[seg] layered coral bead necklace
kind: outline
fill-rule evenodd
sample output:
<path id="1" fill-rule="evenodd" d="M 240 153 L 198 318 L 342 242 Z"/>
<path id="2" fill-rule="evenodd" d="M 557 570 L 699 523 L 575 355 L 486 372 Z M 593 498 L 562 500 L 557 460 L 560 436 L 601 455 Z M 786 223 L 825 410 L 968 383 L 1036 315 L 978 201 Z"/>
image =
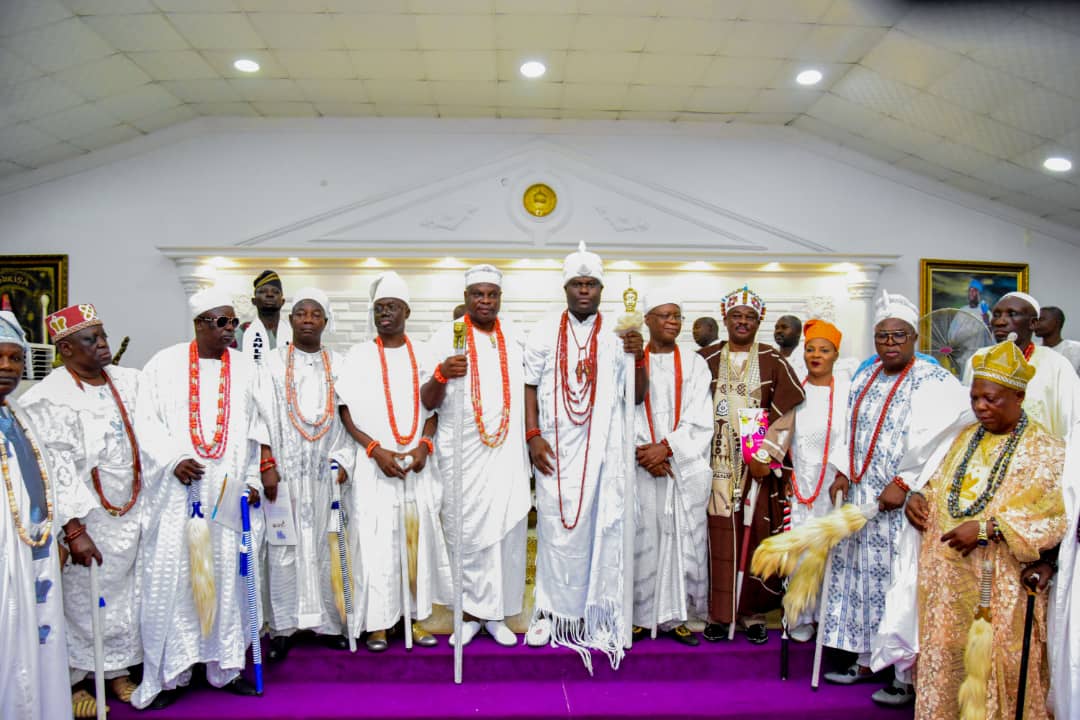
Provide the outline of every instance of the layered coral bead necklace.
<path id="1" fill-rule="evenodd" d="M 228 442 L 228 429 L 230 414 L 231 363 L 229 350 L 225 350 L 221 357 L 221 367 L 219 374 L 217 409 L 213 439 L 209 444 L 205 440 L 202 426 L 200 396 L 200 369 L 197 342 L 192 340 L 189 349 L 189 423 L 191 443 L 197 455 L 203 459 L 217 460 L 223 456 Z"/>
<path id="2" fill-rule="evenodd" d="M 675 386 L 673 433 L 678 427 L 680 422 L 683 378 L 680 348 L 675 344 L 674 349 L 674 380 Z M 647 390 L 644 401 L 651 442 L 655 444 L 657 442 L 655 432 L 650 398 L 651 392 Z M 644 353 L 644 359 L 646 376 L 650 378 L 650 350 L 647 344 Z"/>
<path id="3" fill-rule="evenodd" d="M 815 488 L 809 497 L 804 497 L 800 492 L 796 474 L 792 472 L 791 486 L 796 499 L 799 503 L 811 508 L 821 493 L 828 464 L 831 440 L 831 433 L 834 405 L 834 379 L 830 376 L 828 406 L 824 448 L 820 471 Z M 805 388 L 808 380 L 804 379 L 801 384 Z"/>
<path id="4" fill-rule="evenodd" d="M 492 331 L 498 352 L 502 392 L 502 406 L 499 426 L 494 434 L 488 434 L 485 427 L 479 365 L 472 321 L 467 313 L 464 319 L 467 330 L 466 340 L 470 375 L 471 397 L 474 419 L 481 441 L 486 447 L 497 448 L 503 444 L 508 434 L 510 419 L 510 405 L 511 395 L 508 359 L 505 341 L 498 318 L 495 322 Z"/>
<path id="5" fill-rule="evenodd" d="M 51 534 L 53 515 L 52 493 L 50 489 L 47 469 L 39 448 L 23 422 L 4 400 L 3 405 L 8 407 L 14 420 L 19 423 L 31 447 L 37 462 L 43 486 L 46 505 L 46 517 L 42 527 L 41 535 L 36 539 L 30 537 L 23 525 L 15 498 L 10 472 L 8 455 L 5 440 L 0 437 L 0 470 L 3 476 L 8 503 L 14 525 L 20 541 L 32 548 L 40 548 L 45 546 L 49 539 Z"/>
<path id="6" fill-rule="evenodd" d="M 399 433 L 389 380 L 388 371 L 383 341 L 381 337 L 376 337 L 375 341 L 377 346 L 380 363 L 386 408 L 392 433 L 396 443 L 400 446 L 406 446 L 410 444 L 417 432 L 420 412 L 418 408 L 420 393 L 419 372 L 412 344 L 406 335 L 403 341 L 407 349 L 411 366 L 413 394 L 412 402 L 413 416 L 411 429 L 408 435 L 403 435 Z"/>
<path id="7" fill-rule="evenodd" d="M 596 393 L 597 346 L 599 333 L 602 323 L 602 316 L 598 313 L 593 327 L 584 344 L 577 343 L 576 334 L 573 339 L 578 348 L 578 362 L 575 369 L 578 387 L 572 388 L 569 382 L 568 355 L 568 323 L 569 310 L 562 313 L 556 347 L 556 359 L 554 413 L 556 474 L 561 523 L 565 529 L 572 530 L 578 525 L 581 515 L 591 442 L 592 417 Z M 559 420 L 559 411 L 560 400 L 571 423 L 577 426 L 588 424 L 584 461 L 577 509 L 573 523 L 568 523 L 564 512 L 561 479 Z"/>
<path id="8" fill-rule="evenodd" d="M 295 381 L 295 345 L 290 343 L 286 358 L 285 385 L 289 420 L 294 427 L 307 442 L 314 442 L 326 435 L 332 425 L 333 413 L 334 386 L 329 355 L 325 349 L 320 350 L 324 374 L 326 396 L 322 413 L 314 420 L 309 420 L 303 416 L 299 406 L 297 389 Z M 314 430 L 309 433 L 304 426 L 311 426 Z"/>
<path id="9" fill-rule="evenodd" d="M 141 461 L 139 448 L 134 431 L 125 406 L 119 393 L 107 372 L 102 370 L 101 374 L 110 391 L 119 413 L 125 433 L 128 439 L 132 455 L 132 493 L 130 499 L 123 505 L 118 507 L 110 503 L 105 496 L 101 482 L 98 467 L 92 467 L 91 474 L 94 488 L 104 509 L 112 516 L 119 517 L 129 512 L 134 505 L 141 491 Z M 67 368 L 80 390 L 84 390 L 82 380 L 72 369 Z"/>
<path id="10" fill-rule="evenodd" d="M 914 366 L 914 356 L 903 369 L 892 386 L 886 397 L 872 435 L 864 460 L 863 466 L 860 472 L 855 473 L 855 442 L 856 432 L 860 407 L 867 393 L 883 370 L 883 366 L 879 360 L 878 365 L 857 398 L 853 406 L 850 424 L 850 436 L 852 440 L 849 444 L 849 478 L 851 482 L 860 483 L 870 466 L 877 446 L 878 439 L 894 397 L 896 393 Z"/>

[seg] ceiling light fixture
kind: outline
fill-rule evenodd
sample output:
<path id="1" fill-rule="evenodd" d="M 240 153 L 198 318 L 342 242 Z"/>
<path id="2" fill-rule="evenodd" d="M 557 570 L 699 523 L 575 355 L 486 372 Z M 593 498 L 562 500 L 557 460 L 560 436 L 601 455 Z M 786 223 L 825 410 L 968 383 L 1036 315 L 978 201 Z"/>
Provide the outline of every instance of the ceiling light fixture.
<path id="1" fill-rule="evenodd" d="M 814 85 L 821 81 L 824 75 L 818 70 L 812 69 L 800 71 L 796 77 L 796 82 L 801 85 L 807 86 Z"/>
<path id="2" fill-rule="evenodd" d="M 527 78 L 534 79 L 543 76 L 546 72 L 546 66 L 540 61 L 531 60 L 524 63 L 520 66 L 520 71 L 523 76 Z"/>
<path id="3" fill-rule="evenodd" d="M 236 70 L 247 73 L 253 73 L 259 71 L 260 67 L 259 63 L 251 59 L 241 58 L 234 61 L 233 65 Z"/>
<path id="4" fill-rule="evenodd" d="M 1068 158 L 1057 156 L 1053 157 L 1049 157 L 1043 162 L 1043 166 L 1048 170 L 1061 173 L 1070 171 L 1072 168 L 1072 163 Z"/>

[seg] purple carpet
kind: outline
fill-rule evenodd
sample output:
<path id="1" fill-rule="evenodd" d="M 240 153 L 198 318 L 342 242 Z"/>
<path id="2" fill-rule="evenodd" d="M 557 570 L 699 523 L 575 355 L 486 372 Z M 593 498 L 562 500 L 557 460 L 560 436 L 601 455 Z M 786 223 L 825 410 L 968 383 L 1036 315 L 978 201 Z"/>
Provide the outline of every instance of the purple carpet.
<path id="1" fill-rule="evenodd" d="M 201 685 L 186 692 L 168 709 L 142 713 L 111 699 L 112 720 L 138 717 L 165 720 L 338 720 L 344 718 L 638 718 L 679 717 L 752 718 L 756 720 L 840 720 L 908 720 L 912 709 L 897 710 L 877 707 L 869 697 L 878 684 L 843 687 L 824 684 L 814 693 L 809 684 L 814 646 L 791 644 L 791 678 L 779 681 L 779 641 L 773 633 L 767 646 L 753 646 L 740 636 L 732 643 L 704 643 L 689 649 L 667 638 L 637 642 L 618 670 L 613 672 L 602 655 L 594 655 L 595 677 L 590 678 L 576 654 L 564 648 L 502 648 L 483 634 L 465 649 L 463 686 L 452 683 L 452 651 L 443 637 L 437 649 L 416 648 L 407 654 L 398 636 L 387 651 L 376 656 L 361 646 L 355 655 L 308 644 L 295 647 L 283 663 L 266 667 L 264 697 L 247 699 Z"/>

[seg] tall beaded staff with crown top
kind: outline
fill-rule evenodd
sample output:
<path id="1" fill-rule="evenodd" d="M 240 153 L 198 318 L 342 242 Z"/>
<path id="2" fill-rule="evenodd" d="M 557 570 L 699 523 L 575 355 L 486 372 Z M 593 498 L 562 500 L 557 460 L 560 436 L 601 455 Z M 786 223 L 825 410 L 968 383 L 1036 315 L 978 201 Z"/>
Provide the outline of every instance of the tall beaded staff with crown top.
<path id="1" fill-rule="evenodd" d="M 627 380 L 623 389 L 624 416 L 625 474 L 626 491 L 625 502 L 628 509 L 623 527 L 624 557 L 624 617 L 633 618 L 633 602 L 634 540 L 636 531 L 633 512 L 636 502 L 636 459 L 634 442 L 635 396 L 635 386 L 632 381 L 635 371 L 635 357 L 630 353 L 624 353 L 623 361 Z M 642 313 L 636 309 L 638 293 L 629 283 L 623 294 L 624 312 L 619 318 L 614 331 L 619 337 L 630 331 L 639 331 L 643 323 Z M 628 650 L 632 645 L 632 624 L 627 621 L 624 644 Z"/>

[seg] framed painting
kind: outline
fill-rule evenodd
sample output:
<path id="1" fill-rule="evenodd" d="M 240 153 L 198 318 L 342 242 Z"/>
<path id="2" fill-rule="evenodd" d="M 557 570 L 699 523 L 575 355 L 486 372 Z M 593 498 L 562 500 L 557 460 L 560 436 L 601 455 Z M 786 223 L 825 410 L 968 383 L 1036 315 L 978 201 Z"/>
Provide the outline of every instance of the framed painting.
<path id="1" fill-rule="evenodd" d="M 68 255 L 0 255 L 0 306 L 13 312 L 27 334 L 30 343 L 45 344 L 49 342 L 44 319 L 51 313 L 68 305 Z"/>

